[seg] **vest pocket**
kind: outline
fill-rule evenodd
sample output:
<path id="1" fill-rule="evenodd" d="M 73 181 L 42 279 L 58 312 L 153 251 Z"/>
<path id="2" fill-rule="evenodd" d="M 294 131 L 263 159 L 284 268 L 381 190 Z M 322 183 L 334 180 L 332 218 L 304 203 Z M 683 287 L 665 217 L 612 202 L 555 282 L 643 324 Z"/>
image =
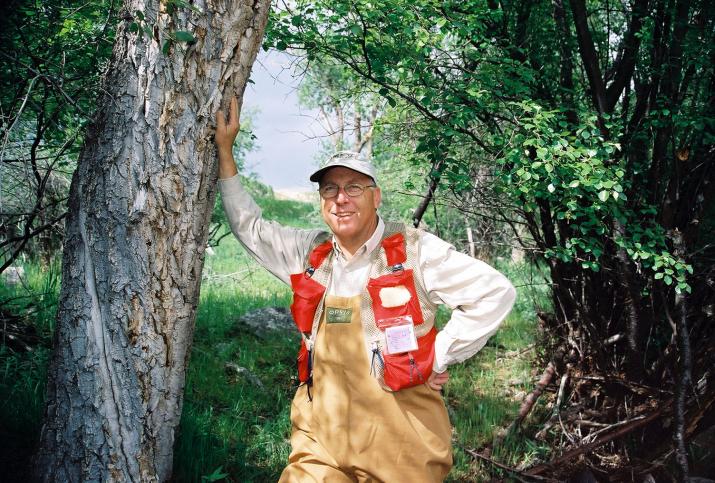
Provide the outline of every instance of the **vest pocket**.
<path id="1" fill-rule="evenodd" d="M 304 340 L 302 340 L 301 343 L 297 358 L 298 374 L 299 382 L 304 383 L 308 381 L 310 377 L 310 353 L 307 348 Z"/>
<path id="2" fill-rule="evenodd" d="M 290 307 L 291 313 L 296 324 L 299 330 L 304 333 L 310 333 L 312 329 L 314 315 L 325 291 L 325 287 L 305 274 L 300 272 L 299 274 L 291 274 L 290 278 L 293 291 L 293 301 Z"/>
<path id="3" fill-rule="evenodd" d="M 424 322 L 414 283 L 413 272 L 410 268 L 378 277 L 369 279 L 367 289 L 370 295 L 372 302 L 372 308 L 378 327 L 380 319 L 387 319 L 402 316 L 411 316 L 415 326 Z M 392 299 L 402 301 L 401 299 L 407 299 L 406 302 L 394 304 L 390 301 L 384 300 L 389 293 Z M 409 293 L 409 298 L 403 296 L 402 293 Z"/>
<path id="4" fill-rule="evenodd" d="M 432 368 L 434 359 L 434 344 L 437 332 L 434 326 L 428 333 L 417 339 L 418 345 L 417 350 L 409 352 L 397 354 L 382 354 L 384 362 L 384 380 L 387 386 L 394 391 L 426 383 L 432 372 Z"/>

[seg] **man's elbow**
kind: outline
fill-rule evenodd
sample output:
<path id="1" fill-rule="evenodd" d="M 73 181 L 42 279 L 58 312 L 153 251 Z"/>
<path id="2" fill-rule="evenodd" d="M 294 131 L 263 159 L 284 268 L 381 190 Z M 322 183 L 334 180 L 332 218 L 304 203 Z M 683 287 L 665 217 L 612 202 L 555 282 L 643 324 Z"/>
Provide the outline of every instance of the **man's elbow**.
<path id="1" fill-rule="evenodd" d="M 515 304 L 517 293 L 516 289 L 505 276 L 503 279 L 503 285 L 501 297 L 501 304 L 504 308 L 505 313 L 509 313 Z"/>

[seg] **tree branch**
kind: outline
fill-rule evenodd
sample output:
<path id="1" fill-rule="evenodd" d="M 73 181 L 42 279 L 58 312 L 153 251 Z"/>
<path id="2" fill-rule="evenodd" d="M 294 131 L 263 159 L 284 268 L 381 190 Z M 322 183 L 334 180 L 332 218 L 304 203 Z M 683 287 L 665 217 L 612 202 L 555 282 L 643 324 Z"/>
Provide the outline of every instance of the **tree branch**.
<path id="1" fill-rule="evenodd" d="M 574 18 L 580 54 L 585 68 L 591 89 L 591 96 L 595 107 L 601 115 L 609 112 L 605 86 L 599 64 L 596 49 L 587 22 L 587 14 L 584 0 L 569 0 Z"/>
<path id="2" fill-rule="evenodd" d="M 612 112 L 625 86 L 629 83 L 634 71 L 640 42 L 640 37 L 638 34 L 641 28 L 648 9 L 649 0 L 636 0 L 634 5 L 630 23 L 624 39 L 624 48 L 623 55 L 616 66 L 614 80 L 607 89 L 606 96 L 606 104 L 607 112 Z"/>

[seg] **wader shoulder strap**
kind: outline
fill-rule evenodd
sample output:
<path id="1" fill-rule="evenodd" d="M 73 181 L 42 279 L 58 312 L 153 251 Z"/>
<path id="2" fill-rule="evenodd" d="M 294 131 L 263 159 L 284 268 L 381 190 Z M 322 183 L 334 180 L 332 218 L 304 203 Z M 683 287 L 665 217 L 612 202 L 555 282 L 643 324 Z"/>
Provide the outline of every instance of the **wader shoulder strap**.
<path id="1" fill-rule="evenodd" d="M 406 227 L 405 233 L 406 245 L 408 251 L 408 255 L 412 261 L 410 266 L 413 270 L 416 291 L 421 302 L 423 314 L 426 319 L 434 319 L 437 311 L 437 306 L 430 301 L 424 281 L 423 275 L 419 261 L 420 257 L 420 245 L 419 241 L 422 231 L 411 227 Z"/>
<path id="2" fill-rule="evenodd" d="M 398 265 L 403 265 L 407 268 L 413 269 L 416 288 L 420 297 L 426 297 L 421 300 L 428 300 L 422 273 L 419 262 L 420 251 L 419 240 L 421 234 L 421 230 L 406 226 L 404 223 L 392 222 L 385 222 L 385 230 L 381 244 L 385 252 L 386 260 L 386 265 L 384 268 L 380 262 L 379 271 Z M 374 255 L 380 260 L 379 252 Z"/>
<path id="3" fill-rule="evenodd" d="M 304 261 L 305 270 L 314 269 L 318 268 L 329 254 L 333 247 L 330 233 L 323 231 L 318 234 L 312 242 L 307 256 Z"/>
<path id="4" fill-rule="evenodd" d="M 327 232 L 323 232 L 320 236 L 316 238 L 316 245 L 311 251 L 306 262 L 312 279 L 322 285 L 326 289 L 314 313 L 310 338 L 307 342 L 312 351 L 312 344 L 315 339 L 317 332 L 324 305 L 324 300 L 332 273 L 332 269 L 333 243 L 331 234 Z"/>

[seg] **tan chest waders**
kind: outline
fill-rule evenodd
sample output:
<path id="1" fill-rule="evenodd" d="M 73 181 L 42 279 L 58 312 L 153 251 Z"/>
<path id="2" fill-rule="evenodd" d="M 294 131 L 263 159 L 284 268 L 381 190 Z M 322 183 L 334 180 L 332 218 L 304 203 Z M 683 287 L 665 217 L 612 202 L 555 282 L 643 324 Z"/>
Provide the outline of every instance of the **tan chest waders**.
<path id="1" fill-rule="evenodd" d="M 298 374 L 301 382 L 291 408 L 292 436 L 289 463 L 281 477 L 281 482 L 338 482 L 342 481 L 441 482 L 451 467 L 450 425 L 441 395 L 424 384 L 431 373 L 436 332 L 433 323 L 436 306 L 429 301 L 417 272 L 417 231 L 406 231 L 403 225 L 388 223 L 380 248 L 372 254 L 371 276 L 363 294 L 349 298 L 324 295 L 331 275 L 330 263 L 332 244 L 326 240 L 311 251 L 305 273 L 290 275 L 295 298 L 290 310 L 303 337 L 298 357 Z M 385 330 L 401 337 L 408 334 L 416 343 L 406 352 L 389 354 Z M 410 326 L 393 326 L 391 322 L 409 320 Z M 396 339 L 397 346 L 409 339 Z"/>
<path id="2" fill-rule="evenodd" d="M 291 455 L 280 481 L 294 483 L 317 482 L 340 482 L 431 483 L 443 481 L 451 467 L 451 429 L 446 409 L 440 394 L 423 384 L 393 392 L 385 391 L 370 373 L 370 363 L 365 352 L 360 310 L 360 296 L 346 298 L 327 295 L 313 353 L 313 370 L 312 401 L 308 396 L 308 384 L 299 386 L 291 407 Z M 335 321 L 326 322 L 329 309 L 334 309 Z M 344 321 L 348 312 L 350 316 L 349 322 Z"/>

